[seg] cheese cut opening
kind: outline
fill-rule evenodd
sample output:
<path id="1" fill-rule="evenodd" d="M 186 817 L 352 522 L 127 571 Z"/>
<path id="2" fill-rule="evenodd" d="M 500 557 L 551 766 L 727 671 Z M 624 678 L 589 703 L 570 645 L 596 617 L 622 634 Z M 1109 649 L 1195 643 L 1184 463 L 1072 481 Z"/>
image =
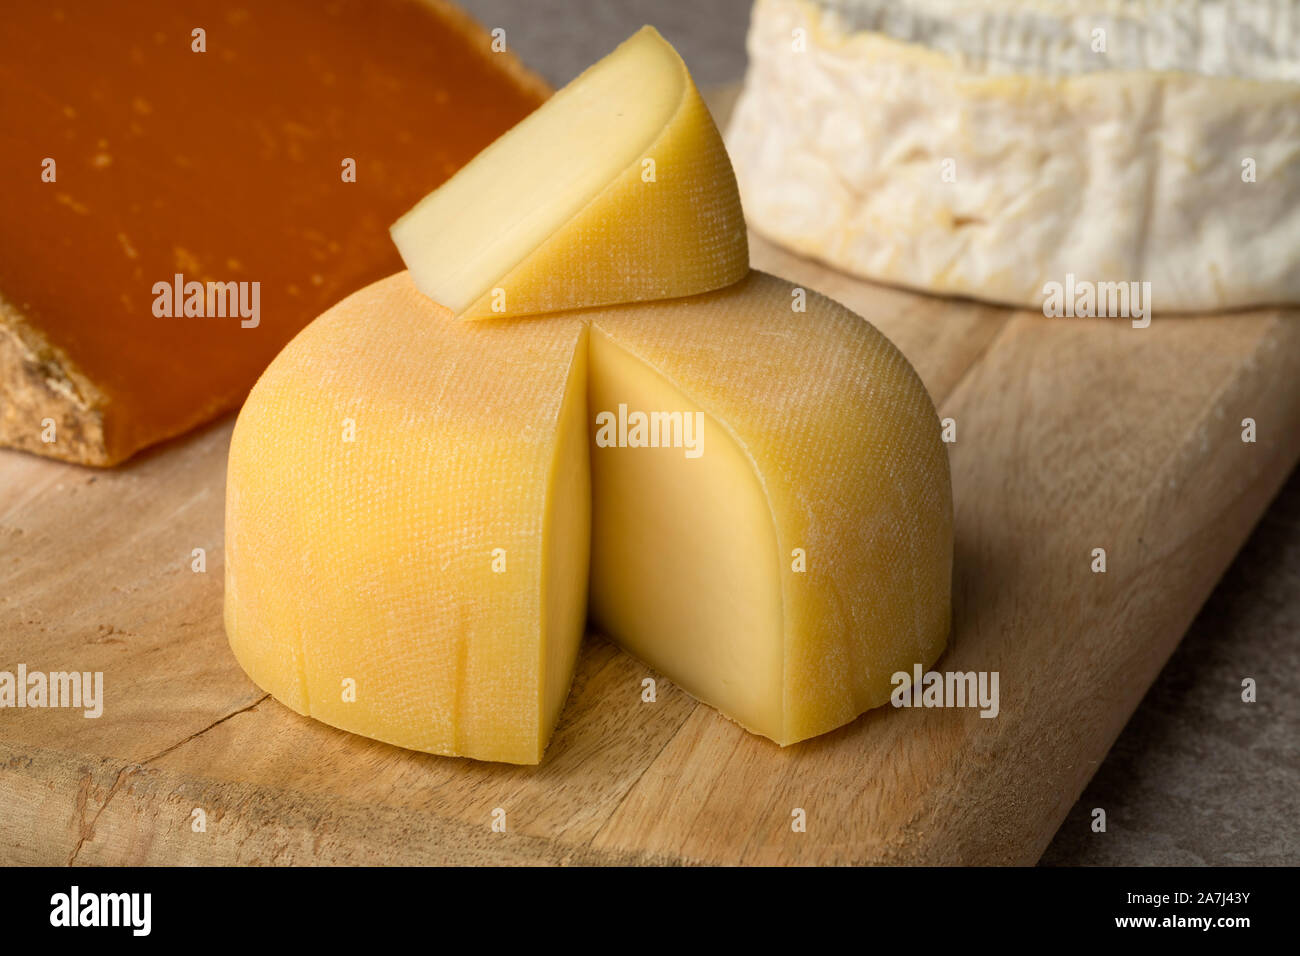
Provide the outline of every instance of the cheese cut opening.
<path id="1" fill-rule="evenodd" d="M 591 465 L 592 523 L 590 618 L 597 629 L 698 698 L 748 729 L 783 742 L 783 608 L 774 519 L 751 460 L 729 433 L 664 377 L 593 327 L 590 332 L 589 412 L 592 431 Z M 601 447 L 596 417 L 605 411 L 617 419 L 621 404 L 630 416 L 635 412 L 683 413 L 702 423 L 697 458 L 686 455 L 684 427 L 682 447 Z"/>
<path id="2" fill-rule="evenodd" d="M 558 436 L 543 527 L 541 671 L 541 707 L 536 758 L 539 762 L 567 700 L 587 617 L 589 559 L 591 527 L 591 485 L 586 422 L 588 352 L 585 335 L 576 349 L 559 419 Z"/>
<path id="3" fill-rule="evenodd" d="M 392 225 L 392 236 L 419 289 L 459 315 L 557 231 L 645 152 L 673 117 L 687 89 L 688 75 L 677 53 L 651 28 L 645 27 L 589 69 L 490 146 Z"/>

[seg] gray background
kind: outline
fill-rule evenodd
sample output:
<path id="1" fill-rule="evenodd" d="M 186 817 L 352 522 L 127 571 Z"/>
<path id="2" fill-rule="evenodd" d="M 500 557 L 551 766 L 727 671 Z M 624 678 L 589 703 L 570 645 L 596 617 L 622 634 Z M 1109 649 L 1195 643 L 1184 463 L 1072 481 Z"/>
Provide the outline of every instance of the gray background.
<path id="1" fill-rule="evenodd" d="M 1042 858 L 1044 864 L 1300 864 L 1300 694 L 1300 478 L 1300 470 L 1288 482 L 1154 684 Z M 652 23 L 680 51 L 700 87 L 733 82 L 743 78 L 750 0 L 459 0 L 485 27 L 505 27 L 508 45 L 554 86 L 563 85 L 643 24 Z M 1240 680 L 1248 675 L 1257 679 L 1259 699 L 1252 707 L 1240 703 Z M 1094 835 L 1089 824 L 1093 807 L 1106 808 L 1108 832 Z"/>

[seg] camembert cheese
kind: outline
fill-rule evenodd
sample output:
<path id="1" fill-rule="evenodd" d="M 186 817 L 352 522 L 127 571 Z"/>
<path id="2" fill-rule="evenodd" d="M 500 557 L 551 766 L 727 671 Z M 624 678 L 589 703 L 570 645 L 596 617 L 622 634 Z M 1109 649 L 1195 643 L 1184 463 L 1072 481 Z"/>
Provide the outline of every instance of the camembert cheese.
<path id="1" fill-rule="evenodd" d="M 1149 282 L 1151 309 L 1178 312 L 1300 301 L 1300 7 L 1291 0 L 1124 2 L 1117 0 L 906 0 L 757 0 L 749 37 L 750 69 L 728 133 L 747 218 L 755 230 L 799 251 L 861 276 L 924 290 L 1041 309 L 1048 284 Z"/>

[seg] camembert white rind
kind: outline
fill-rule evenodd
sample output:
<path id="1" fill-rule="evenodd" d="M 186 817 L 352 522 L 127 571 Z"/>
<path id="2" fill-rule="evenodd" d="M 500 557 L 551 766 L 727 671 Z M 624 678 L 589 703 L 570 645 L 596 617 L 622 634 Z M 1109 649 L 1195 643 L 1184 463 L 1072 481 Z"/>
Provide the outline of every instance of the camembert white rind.
<path id="1" fill-rule="evenodd" d="M 1300 301 L 1300 11 L 1295 3 L 1266 0 L 1148 3 L 1095 0 L 988 1 L 757 0 L 749 38 L 750 70 L 727 137 L 748 221 L 754 229 L 798 251 L 859 275 L 923 290 L 1041 308 L 1046 284 L 1074 277 L 1091 282 L 1149 282 L 1153 310 L 1181 312 Z"/>

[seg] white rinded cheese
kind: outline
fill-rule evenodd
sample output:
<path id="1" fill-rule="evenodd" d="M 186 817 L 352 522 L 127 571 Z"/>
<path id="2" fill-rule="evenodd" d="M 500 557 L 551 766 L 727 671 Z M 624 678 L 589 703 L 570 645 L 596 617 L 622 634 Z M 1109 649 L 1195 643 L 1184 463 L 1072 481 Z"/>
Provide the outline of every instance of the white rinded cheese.
<path id="1" fill-rule="evenodd" d="M 1189 311 L 1300 301 L 1300 11 L 1294 3 L 1247 0 L 1235 3 L 1010 2 L 1006 0 L 812 3 L 808 0 L 758 0 L 749 39 L 751 67 L 727 137 L 748 221 L 760 233 L 858 275 L 924 290 L 1039 308 L 1049 282 L 1149 282 L 1154 311 Z"/>

